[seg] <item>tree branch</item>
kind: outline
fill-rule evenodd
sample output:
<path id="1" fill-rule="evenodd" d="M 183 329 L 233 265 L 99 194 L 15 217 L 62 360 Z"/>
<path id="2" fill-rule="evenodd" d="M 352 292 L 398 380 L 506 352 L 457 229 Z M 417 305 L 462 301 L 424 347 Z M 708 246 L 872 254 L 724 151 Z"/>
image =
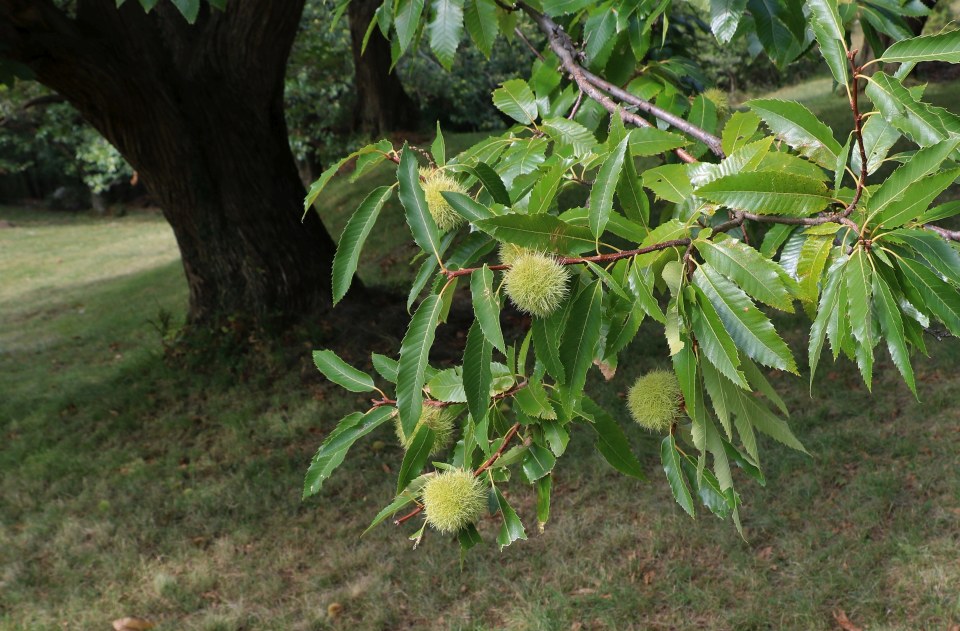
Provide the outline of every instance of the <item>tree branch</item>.
<path id="1" fill-rule="evenodd" d="M 595 75 L 584 68 L 576 61 L 577 52 L 571 39 L 561 27 L 549 17 L 539 12 L 523 2 L 519 2 L 517 6 L 530 16 L 548 38 L 549 45 L 560 60 L 563 67 L 583 92 L 596 101 L 612 114 L 619 110 L 624 121 L 640 127 L 653 127 L 652 123 L 632 112 L 625 111 L 604 92 L 669 124 L 707 145 L 719 157 L 724 158 L 720 139 L 699 127 L 620 88 Z M 675 151 L 682 160 L 689 163 L 698 161 L 682 148 Z"/>

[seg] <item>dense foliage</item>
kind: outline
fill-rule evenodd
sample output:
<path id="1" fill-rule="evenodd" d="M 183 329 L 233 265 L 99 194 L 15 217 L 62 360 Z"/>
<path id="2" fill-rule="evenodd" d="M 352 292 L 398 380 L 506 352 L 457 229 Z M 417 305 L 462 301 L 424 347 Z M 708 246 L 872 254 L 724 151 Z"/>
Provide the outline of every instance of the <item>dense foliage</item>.
<path id="1" fill-rule="evenodd" d="M 488 511 L 503 521 L 496 541 L 503 547 L 527 534 L 501 488 L 512 482 L 532 485 L 540 528 L 549 518 L 552 471 L 565 452 L 573 422 L 593 428 L 597 448 L 610 465 L 629 476 L 644 477 L 618 420 L 629 415 L 646 428 L 662 431 L 661 459 L 668 484 L 681 508 L 693 516 L 697 502 L 739 526 L 739 473 L 763 485 L 758 433 L 804 451 L 783 417 L 788 411 L 765 375 L 766 369 L 800 373 L 794 356 L 766 312 L 802 310 L 812 321 L 807 349 L 811 380 L 827 343 L 833 358 L 850 358 L 871 387 L 875 355 L 885 347 L 910 389 L 916 390 L 910 356 L 925 351 L 924 331 L 935 323 L 960 336 L 960 235 L 933 223 L 960 213 L 960 202 L 935 205 L 935 199 L 959 177 L 960 116 L 922 101 L 923 88 L 907 81 L 917 62 L 960 62 L 960 35 L 952 31 L 914 38 L 907 21 L 929 11 L 917 0 L 808 1 L 524 0 L 512 4 L 488 0 L 401 0 L 383 4 L 371 26 L 392 39 L 396 59 L 425 40 L 442 66 L 451 67 L 464 30 L 485 55 L 499 36 L 524 21 L 537 27 L 546 41 L 527 79 L 511 78 L 493 92 L 493 103 L 515 126 L 450 157 L 440 131 L 428 150 L 381 141 L 360 149 L 326 171 L 309 191 L 307 211 L 342 165 L 355 159 L 357 175 L 386 160 L 397 164 L 397 183 L 372 190 L 344 229 L 334 263 L 334 300 L 346 295 L 365 241 L 387 199 L 397 192 L 421 257 L 408 302 L 416 307 L 397 357 L 371 356 L 381 384 L 327 350 L 314 353 L 315 364 L 329 379 L 353 392 L 376 392 L 369 408 L 346 416 L 319 448 L 306 475 L 304 497 L 317 493 L 357 439 L 392 421 L 405 447 L 394 498 L 374 519 L 373 526 L 402 511 L 400 525 L 425 512 L 416 541 L 431 523 L 441 532 L 456 530 L 463 551 L 479 542 L 474 486 L 461 481 L 469 473 L 486 489 Z M 753 38 L 780 68 L 811 50 L 818 51 L 850 107 L 853 131 L 842 139 L 799 102 L 761 99 L 730 115 L 716 93 L 700 93 L 702 71 L 663 46 L 667 25 L 691 7 L 705 14 L 719 43 Z M 593 366 L 607 378 L 646 317 L 661 324 L 670 351 L 663 368 L 634 384 L 624 411 L 605 411 L 583 390 Z M 429 361 L 436 329 L 446 318 L 459 284 L 470 287 L 475 315 L 460 365 L 438 370 Z M 508 300 L 530 316 L 528 329 L 514 338 L 501 326 L 500 313 Z M 880 59 L 865 59 L 850 33 L 856 26 Z M 437 453 L 438 435 L 447 440 L 452 419 L 455 445 Z M 897 167 L 881 182 L 875 175 L 885 163 Z M 913 148 L 889 155 L 901 137 Z"/>

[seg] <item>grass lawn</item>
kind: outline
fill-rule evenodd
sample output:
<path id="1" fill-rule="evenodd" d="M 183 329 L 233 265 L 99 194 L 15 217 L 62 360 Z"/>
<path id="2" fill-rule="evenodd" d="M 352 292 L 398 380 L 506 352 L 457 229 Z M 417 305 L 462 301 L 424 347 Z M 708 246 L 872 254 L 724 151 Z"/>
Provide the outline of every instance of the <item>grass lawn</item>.
<path id="1" fill-rule="evenodd" d="M 913 399 L 886 355 L 879 363 L 871 396 L 851 363 L 823 364 L 811 399 L 806 380 L 776 373 L 772 377 L 793 412 L 790 423 L 813 456 L 808 458 L 764 440 L 765 489 L 738 477 L 747 542 L 733 528 L 703 512 L 694 522 L 674 504 L 659 466 L 657 439 L 627 423 L 620 399 L 635 376 L 667 361 L 662 332 L 646 324 L 612 382 L 587 385 L 619 416 L 651 478 L 645 484 L 619 476 L 596 455 L 589 432 L 575 431 L 567 454 L 555 474 L 552 516 L 543 534 L 536 533 L 534 494 L 520 484 L 508 489 L 511 501 L 527 524 L 529 539 L 499 552 L 493 543 L 499 523 L 485 520 L 479 530 L 490 543 L 471 552 L 462 570 L 456 543 L 431 534 L 415 552 L 405 536 L 415 529 L 381 525 L 360 540 L 359 535 L 391 495 L 402 453 L 388 427 L 361 443 L 316 499 L 300 502 L 300 484 L 310 456 L 341 416 L 361 406 L 364 398 L 324 384 L 309 361 L 308 350 L 330 345 L 362 367 L 362 351 L 386 343 L 377 332 L 345 340 L 328 328 L 301 335 L 302 352 L 294 360 L 260 350 L 218 367 L 164 359 L 162 330 L 165 312 L 182 321 L 187 295 L 171 230 L 154 214 L 110 220 L 3 207 L 0 218 L 16 225 L 0 231 L 0 629 L 108 629 L 113 619 L 139 615 L 168 630 L 308 629 L 837 629 L 836 610 L 864 629 L 954 629 L 960 618 L 960 342 L 932 343 L 932 358 L 915 360 L 920 401 Z M 388 208 L 372 241 L 386 246 L 360 268 L 367 281 L 397 286 L 408 273 L 408 251 L 398 238 L 403 218 Z M 356 190 L 337 182 L 320 211 L 336 234 L 359 201 Z M 797 320 L 780 322 L 793 349 L 803 358 L 807 329 Z"/>

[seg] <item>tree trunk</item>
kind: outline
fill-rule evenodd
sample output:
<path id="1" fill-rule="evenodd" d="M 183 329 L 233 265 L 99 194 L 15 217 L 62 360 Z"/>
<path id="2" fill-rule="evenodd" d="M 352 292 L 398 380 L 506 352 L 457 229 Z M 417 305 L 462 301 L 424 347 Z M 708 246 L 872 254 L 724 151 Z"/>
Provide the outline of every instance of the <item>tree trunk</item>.
<path id="1" fill-rule="evenodd" d="M 117 9 L 114 0 L 78 0 L 75 19 L 67 17 L 48 0 L 0 0 L 0 48 L 32 69 L 38 79 L 68 99 L 130 162 L 153 197 L 159 202 L 176 236 L 190 290 L 190 322 L 209 323 L 231 314 L 260 322 L 275 316 L 291 316 L 329 300 L 330 272 L 334 245 L 314 212 L 300 223 L 304 193 L 289 146 L 283 112 L 284 69 L 303 6 L 303 0 L 247 0 L 231 3 L 225 12 L 212 11 L 205 3 L 198 21 L 192 27 L 170 6 L 163 2 L 148 15 L 133 1 Z"/>
<path id="2" fill-rule="evenodd" d="M 378 27 L 374 27 L 365 50 L 361 55 L 363 39 L 376 10 L 381 4 L 380 0 L 352 0 L 348 6 L 348 11 L 358 104 L 355 114 L 355 127 L 372 135 L 383 135 L 390 131 L 415 129 L 417 125 L 418 110 L 404 90 L 396 73 L 391 72 L 391 55 L 390 44 L 382 35 Z"/>

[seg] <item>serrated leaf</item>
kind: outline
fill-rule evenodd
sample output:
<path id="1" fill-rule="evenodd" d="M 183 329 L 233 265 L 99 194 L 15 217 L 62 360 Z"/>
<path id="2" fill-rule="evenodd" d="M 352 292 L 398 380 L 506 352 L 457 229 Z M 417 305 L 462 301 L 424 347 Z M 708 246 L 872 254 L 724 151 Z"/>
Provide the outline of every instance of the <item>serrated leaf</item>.
<path id="1" fill-rule="evenodd" d="M 841 145 L 834 137 L 831 129 L 806 107 L 798 102 L 773 99 L 755 99 L 745 103 L 750 109 L 760 116 L 774 135 L 785 142 L 799 153 L 824 167 L 832 170 L 842 149 Z M 818 0 L 823 3 L 828 0 Z"/>
<path id="2" fill-rule="evenodd" d="M 429 475 L 421 475 L 414 479 L 401 493 L 397 495 L 393 501 L 382 509 L 375 517 L 368 527 L 361 533 L 361 537 L 381 523 L 388 517 L 394 514 L 407 505 L 414 502 L 418 493 L 429 478 Z"/>
<path id="3" fill-rule="evenodd" d="M 806 302 L 816 303 L 819 295 L 821 278 L 831 251 L 833 247 L 832 238 L 828 236 L 820 237 L 810 237 L 804 240 L 797 266 L 796 271 L 800 289 L 800 299 Z"/>
<path id="4" fill-rule="evenodd" d="M 739 370 L 740 361 L 735 343 L 725 329 L 715 309 L 703 293 L 699 291 L 698 302 L 699 308 L 692 309 L 690 316 L 693 330 L 704 356 L 722 374 L 733 383 L 744 389 L 749 388 L 744 376 Z"/>
<path id="5" fill-rule="evenodd" d="M 495 215 L 486 207 L 472 199 L 469 195 L 461 193 L 449 191 L 442 191 L 441 195 L 450 205 L 454 210 L 469 222 L 474 222 L 494 217 Z"/>
<path id="6" fill-rule="evenodd" d="M 199 14 L 200 4 L 200 0 L 171 0 L 174 5 L 190 25 L 195 23 Z"/>
<path id="7" fill-rule="evenodd" d="M 535 443 L 531 443 L 528 448 L 523 458 L 521 466 L 525 476 L 531 482 L 535 481 L 549 474 L 552 470 L 556 462 L 556 458 L 550 450 Z"/>
<path id="8" fill-rule="evenodd" d="M 739 398 L 739 405 L 743 416 L 749 419 L 754 428 L 787 446 L 809 455 L 807 451 L 790 429 L 788 424 L 748 394 L 738 390 Z"/>
<path id="9" fill-rule="evenodd" d="M 577 396 L 582 393 L 588 371 L 593 362 L 601 333 L 602 295 L 602 286 L 599 280 L 595 280 L 581 291 L 572 304 L 560 348 L 560 358 L 566 370 L 566 384 L 573 395 Z"/>
<path id="10" fill-rule="evenodd" d="M 589 398 L 584 396 L 582 403 L 583 412 L 588 415 L 594 429 L 597 433 L 597 448 L 608 464 L 621 473 L 642 480 L 646 479 L 642 466 L 631 448 L 626 436 L 618 423 L 604 410 Z"/>
<path id="11" fill-rule="evenodd" d="M 486 338 L 502 353 L 506 353 L 506 348 L 499 320 L 500 310 L 500 305 L 493 288 L 493 280 L 494 274 L 485 264 L 481 269 L 471 274 L 471 291 L 474 310 L 479 324 Z"/>
<path id="12" fill-rule="evenodd" d="M 371 353 L 371 361 L 375 369 L 383 378 L 391 383 L 396 383 L 398 375 L 398 362 L 381 354 Z"/>
<path id="13" fill-rule="evenodd" d="M 689 144 L 683 136 L 653 127 L 645 127 L 632 130 L 629 136 L 630 154 L 634 157 L 642 157 L 658 155 L 683 147 Z"/>
<path id="14" fill-rule="evenodd" d="M 446 70 L 450 70 L 462 35 L 463 25 L 463 0 L 430 0 L 435 15 L 428 27 L 431 48 L 437 58 Z"/>
<path id="15" fill-rule="evenodd" d="M 914 373 L 910 361 L 902 318 L 899 305 L 890 288 L 880 274 L 873 274 L 873 288 L 874 304 L 880 325 L 882 334 L 886 339 L 888 350 L 894 363 L 915 396 L 917 395 Z"/>
<path id="16" fill-rule="evenodd" d="M 376 221 L 383 206 L 392 195 L 393 187 L 382 186 L 373 190 L 364 200 L 348 221 L 340 238 L 333 262 L 333 301 L 335 305 L 342 299 L 349 289 L 356 270 L 361 250 Z"/>
<path id="17" fill-rule="evenodd" d="M 422 407 L 422 389 L 425 382 L 429 352 L 434 340 L 442 303 L 439 295 L 431 294 L 421 304 L 412 318 L 407 331 L 401 343 L 397 385 L 397 405 L 399 409 L 404 435 L 411 436 L 421 415 Z"/>
<path id="18" fill-rule="evenodd" d="M 913 183 L 907 190 L 903 197 L 890 203 L 883 211 L 876 216 L 875 223 L 886 228 L 896 227 L 922 216 L 934 199 L 949 188 L 960 176 L 960 169 L 951 169 L 925 177 Z"/>
<path id="19" fill-rule="evenodd" d="M 668 164 L 645 171 L 642 177 L 644 186 L 654 192 L 657 197 L 675 203 L 680 203 L 692 195 L 693 191 L 686 165 L 680 164 Z"/>
<path id="20" fill-rule="evenodd" d="M 700 239 L 694 242 L 697 249 L 708 263 L 719 272 L 732 279 L 752 297 L 772 307 L 789 312 L 793 312 L 792 299 L 780 276 L 779 267 L 776 263 L 760 254 L 757 250 L 735 239 L 729 238 L 718 242 Z"/>
<path id="21" fill-rule="evenodd" d="M 440 235 L 436 224 L 428 208 L 424 192 L 420 184 L 418 165 L 414 152 L 405 145 L 402 151 L 398 172 L 399 192 L 399 198 L 405 210 L 406 220 L 416 242 L 425 252 L 439 259 L 440 255 Z"/>
<path id="22" fill-rule="evenodd" d="M 511 199 L 502 180 L 495 170 L 483 161 L 477 163 L 474 167 L 467 167 L 468 170 L 479 180 L 495 202 L 508 207 L 512 205 Z"/>
<path id="23" fill-rule="evenodd" d="M 599 239 L 608 223 L 612 209 L 613 197 L 622 169 L 628 142 L 628 138 L 624 138 L 606 158 L 598 172 L 590 193 L 589 217 L 590 229 L 595 238 Z"/>
<path id="24" fill-rule="evenodd" d="M 960 286 L 960 253 L 955 249 L 939 235 L 925 230 L 899 229 L 886 234 L 914 250 L 928 262 L 930 266 L 940 274 L 954 283 Z"/>
<path id="25" fill-rule="evenodd" d="M 845 33 L 838 11 L 837 0 L 807 0 L 806 5 L 810 10 L 810 20 L 812 29 L 819 45 L 821 54 L 826 62 L 832 73 L 836 82 L 841 85 L 847 85 L 849 75 L 845 41 Z"/>
<path id="26" fill-rule="evenodd" d="M 316 366 L 321 373 L 331 381 L 352 392 L 369 392 L 375 390 L 374 382 L 370 376 L 348 364 L 331 350 L 313 351 L 312 357 Z"/>
<path id="27" fill-rule="evenodd" d="M 463 385 L 470 413 L 475 422 L 480 422 L 485 418 L 490 399 L 490 391 L 492 380 L 491 366 L 492 356 L 492 344 L 485 338 L 477 319 L 468 332 L 463 361 Z"/>
<path id="28" fill-rule="evenodd" d="M 623 170 L 616 191 L 620 206 L 628 219 L 643 226 L 649 226 L 650 202 L 642 186 L 642 181 L 637 173 L 634 158 L 628 147 L 627 153 L 624 160 Z"/>
<path id="29" fill-rule="evenodd" d="M 537 492 L 537 503 L 536 507 L 538 524 L 542 533 L 544 524 L 548 521 L 550 512 L 550 505 L 552 481 L 552 476 L 548 475 L 538 480 L 535 484 Z"/>
<path id="30" fill-rule="evenodd" d="M 762 214 L 798 216 L 807 216 L 822 210 L 832 201 L 823 182 L 811 178 L 787 173 L 765 172 L 755 172 L 724 176 L 696 189 L 696 195 L 725 206 L 729 208 Z"/>
<path id="31" fill-rule="evenodd" d="M 873 350 L 875 343 L 872 309 L 872 268 L 867 253 L 859 247 L 851 256 L 845 267 L 845 278 L 847 293 L 847 305 L 852 333 L 862 351 L 858 355 L 858 364 L 868 389 L 872 388 Z"/>
<path id="32" fill-rule="evenodd" d="M 703 264 L 697 268 L 693 276 L 694 284 L 701 289 L 714 307 L 729 333 L 737 343 L 738 348 L 749 357 L 766 366 L 797 373 L 795 361 L 789 349 L 777 333 L 769 319 L 759 311 L 747 295 L 738 287 L 724 277 L 708 264 Z"/>
<path id="33" fill-rule="evenodd" d="M 871 116 L 864 125 L 862 131 L 862 136 L 865 152 L 867 156 L 867 168 L 868 174 L 873 174 L 886 158 L 890 150 L 900 137 L 900 133 L 897 129 L 881 116 Z M 862 168 L 859 150 L 851 152 L 851 166 L 854 172 L 859 176 Z"/>
<path id="34" fill-rule="evenodd" d="M 424 6 L 424 0 L 396 0 L 394 15 L 394 24 L 397 36 L 396 40 L 399 48 L 398 52 L 401 54 L 406 51 L 412 42 L 419 25 Z"/>
<path id="35" fill-rule="evenodd" d="M 710 21 L 711 29 L 720 44 L 727 44 L 732 40 L 736 32 L 745 9 L 747 0 L 711 0 L 710 5 L 711 17 Z"/>
<path id="36" fill-rule="evenodd" d="M 754 113 L 748 111 L 738 112 L 732 114 L 727 122 L 724 126 L 721 139 L 721 144 L 725 153 L 729 155 L 733 153 L 750 142 L 757 133 L 761 118 Z"/>
<path id="37" fill-rule="evenodd" d="M 555 143 L 561 146 L 568 146 L 573 149 L 574 156 L 583 157 L 590 153 L 596 144 L 596 140 L 593 134 L 586 127 L 575 121 L 560 117 L 551 117 L 543 120 L 540 125 L 553 139 Z"/>
<path id="38" fill-rule="evenodd" d="M 909 139 L 923 147 L 932 145 L 945 139 L 951 134 L 960 133 L 960 118 L 948 111 L 919 101 L 896 79 L 881 71 L 871 76 L 866 88 L 866 93 L 886 121 L 904 133 Z"/>
<path id="39" fill-rule="evenodd" d="M 550 214 L 527 215 L 511 214 L 475 222 L 476 227 L 499 240 L 530 248 L 570 255 L 576 255 L 594 249 L 595 241 L 589 229 L 569 224 Z"/>
<path id="40" fill-rule="evenodd" d="M 696 517 L 692 496 L 686 482 L 682 471 L 681 458 L 677 450 L 674 437 L 671 433 L 662 440 L 660 449 L 662 466 L 674 498 L 684 511 L 692 517 Z"/>
<path id="41" fill-rule="evenodd" d="M 493 102 L 495 107 L 518 122 L 525 125 L 533 124 L 537 117 L 538 111 L 534 95 L 527 83 L 520 79 L 513 79 L 505 82 L 493 92 Z"/>
<path id="42" fill-rule="evenodd" d="M 891 62 L 914 63 L 928 61 L 939 61 L 954 64 L 960 63 L 960 32 L 956 30 L 932 35 L 920 36 L 902 40 L 894 43 L 885 51 L 878 61 L 885 62 Z"/>
<path id="43" fill-rule="evenodd" d="M 383 406 L 372 409 L 366 413 L 355 412 L 342 419 L 326 439 L 313 457 L 305 477 L 302 498 L 307 498 L 319 492 L 323 483 L 343 461 L 347 452 L 356 441 L 372 431 L 395 414 L 396 408 Z"/>
<path id="44" fill-rule="evenodd" d="M 503 521 L 497 537 L 497 542 L 501 550 L 516 540 L 526 540 L 527 538 L 523 525 L 516 512 L 506 500 L 498 489 L 494 487 L 494 495 L 498 510 L 502 513 Z"/>
<path id="45" fill-rule="evenodd" d="M 397 494 L 401 493 L 409 484 L 412 480 L 418 476 L 429 459 L 435 439 L 435 432 L 425 424 L 417 430 L 404 455 L 398 475 Z"/>
<path id="46" fill-rule="evenodd" d="M 913 295 L 909 297 L 912 302 L 924 311 L 934 314 L 954 336 L 960 336 L 960 294 L 955 287 L 944 281 L 927 267 L 920 262 L 906 258 L 899 258 L 898 263 L 908 284 L 907 289 L 913 289 Z"/>
<path id="47" fill-rule="evenodd" d="M 479 50 L 489 59 L 494 42 L 499 32 L 496 16 L 496 6 L 493 0 L 465 0 L 464 7 L 464 22 L 467 30 Z"/>
<path id="48" fill-rule="evenodd" d="M 960 142 L 960 137 L 954 137 L 922 149 L 916 152 L 911 160 L 900 167 L 890 175 L 870 197 L 868 205 L 870 217 L 878 219 L 882 217 L 898 217 L 904 213 L 896 210 L 898 200 L 903 199 L 910 187 L 926 176 L 936 171 L 947 157 L 955 150 Z M 899 224 L 892 223 L 891 227 Z"/>

